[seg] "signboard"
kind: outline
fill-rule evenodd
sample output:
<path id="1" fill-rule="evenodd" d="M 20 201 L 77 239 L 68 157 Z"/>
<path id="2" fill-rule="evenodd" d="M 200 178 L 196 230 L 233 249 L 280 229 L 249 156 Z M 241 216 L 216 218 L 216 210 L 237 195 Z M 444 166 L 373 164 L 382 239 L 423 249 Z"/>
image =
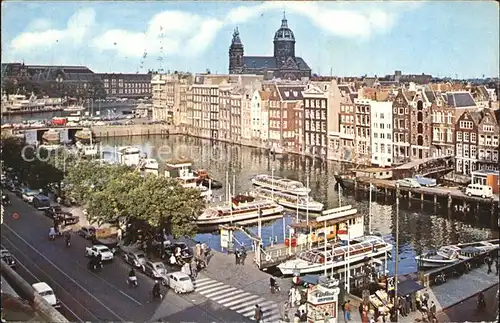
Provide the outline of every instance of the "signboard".
<path id="1" fill-rule="evenodd" d="M 26 144 L 31 145 L 36 145 L 38 144 L 37 131 L 38 130 L 28 130 L 30 131 L 25 131 L 24 133 Z"/>
<path id="2" fill-rule="evenodd" d="M 224 229 L 220 229 L 221 247 L 223 248 L 230 249 L 230 246 L 232 246 L 232 231 Z"/>

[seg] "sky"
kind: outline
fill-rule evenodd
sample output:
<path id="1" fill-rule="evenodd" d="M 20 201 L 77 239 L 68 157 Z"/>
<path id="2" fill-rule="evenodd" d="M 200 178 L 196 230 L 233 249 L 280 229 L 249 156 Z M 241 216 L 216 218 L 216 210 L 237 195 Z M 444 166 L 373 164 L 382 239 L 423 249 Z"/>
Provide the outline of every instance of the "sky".
<path id="1" fill-rule="evenodd" d="M 440 77 L 474 78 L 479 77 L 499 77 L 499 10 L 497 1 L 408 1 L 294 2 L 244 1 L 240 2 L 176 1 L 135 2 L 117 1 L 110 2 L 87 1 L 76 2 L 64 1 L 2 1 L 1 38 L 2 62 L 24 62 L 30 65 L 85 65 L 97 73 L 144 73 L 151 69 L 157 71 L 177 71 L 228 73 L 228 51 L 234 29 L 238 27 L 246 55 L 273 56 L 273 34 L 279 29 L 284 11 L 296 39 L 296 55 L 302 57 L 316 74 L 344 76 L 376 75 L 381 76 L 400 70 L 405 74 L 429 74 Z"/>

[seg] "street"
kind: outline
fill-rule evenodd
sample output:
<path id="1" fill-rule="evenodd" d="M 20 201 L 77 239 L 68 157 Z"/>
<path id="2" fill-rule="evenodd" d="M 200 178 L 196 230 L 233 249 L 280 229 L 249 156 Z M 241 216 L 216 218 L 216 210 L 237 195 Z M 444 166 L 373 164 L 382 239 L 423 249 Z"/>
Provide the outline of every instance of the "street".
<path id="1" fill-rule="evenodd" d="M 48 238 L 48 231 L 52 224 L 52 220 L 11 194 L 12 205 L 7 207 L 2 228 L 1 242 L 17 259 L 19 264 L 17 271 L 30 285 L 41 280 L 48 283 L 62 303 L 61 312 L 71 321 L 146 321 L 152 318 L 179 321 L 192 321 L 203 322 L 244 320 L 239 314 L 228 310 L 196 293 L 185 295 L 178 295 L 168 289 L 163 300 L 151 300 L 153 280 L 137 271 L 139 286 L 133 289 L 127 285 L 126 280 L 130 267 L 122 261 L 119 253 L 111 263 L 106 263 L 101 271 L 95 273 L 87 269 L 88 260 L 84 255 L 85 246 L 90 246 L 90 242 L 74 234 L 71 243 L 71 247 L 67 248 L 62 237 L 50 242 Z M 14 218 L 12 213 L 17 213 L 20 217 Z"/>

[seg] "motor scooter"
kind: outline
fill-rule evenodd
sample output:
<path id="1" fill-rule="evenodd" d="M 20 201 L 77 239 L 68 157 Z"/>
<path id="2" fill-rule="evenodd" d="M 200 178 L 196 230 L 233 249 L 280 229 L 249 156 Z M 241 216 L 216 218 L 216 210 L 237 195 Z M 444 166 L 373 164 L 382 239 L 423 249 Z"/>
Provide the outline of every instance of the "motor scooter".
<path id="1" fill-rule="evenodd" d="M 275 282 L 274 286 L 270 286 L 271 292 L 273 294 L 277 292 L 279 293 L 281 290 L 280 286 L 276 283 Z"/>
<path id="2" fill-rule="evenodd" d="M 96 271 L 103 268 L 103 266 L 102 261 L 93 261 L 89 262 L 89 269 L 93 271 Z"/>
<path id="3" fill-rule="evenodd" d="M 128 277 L 127 282 L 128 285 L 132 287 L 137 287 L 138 285 L 138 281 L 136 276 L 130 276 L 132 277 Z"/>
<path id="4" fill-rule="evenodd" d="M 71 245 L 71 244 L 70 240 L 66 240 L 66 247 L 70 247 Z"/>

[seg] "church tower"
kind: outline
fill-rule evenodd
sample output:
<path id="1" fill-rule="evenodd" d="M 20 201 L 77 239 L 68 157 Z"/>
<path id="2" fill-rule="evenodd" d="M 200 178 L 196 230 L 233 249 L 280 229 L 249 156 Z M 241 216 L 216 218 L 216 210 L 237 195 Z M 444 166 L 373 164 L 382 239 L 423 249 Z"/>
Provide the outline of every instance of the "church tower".
<path id="1" fill-rule="evenodd" d="M 289 58 L 295 58 L 295 40 L 294 35 L 292 31 L 288 26 L 286 17 L 284 12 L 280 29 L 277 30 L 274 37 L 274 57 L 276 58 L 279 65 L 284 62 Z"/>
<path id="2" fill-rule="evenodd" d="M 232 41 L 229 50 L 229 74 L 240 74 L 243 72 L 244 64 L 244 58 L 243 60 L 244 52 L 244 47 L 239 36 L 238 27 L 234 31 Z"/>

